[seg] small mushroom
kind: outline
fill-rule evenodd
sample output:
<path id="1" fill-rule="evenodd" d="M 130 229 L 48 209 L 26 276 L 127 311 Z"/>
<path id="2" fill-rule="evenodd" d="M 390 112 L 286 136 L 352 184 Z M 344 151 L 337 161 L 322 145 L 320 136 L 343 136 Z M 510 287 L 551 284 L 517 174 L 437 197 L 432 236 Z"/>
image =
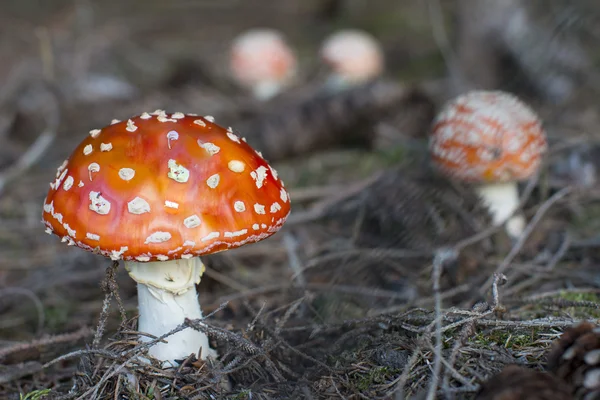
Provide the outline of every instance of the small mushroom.
<path id="1" fill-rule="evenodd" d="M 230 70 L 233 78 L 240 86 L 250 90 L 255 98 L 262 101 L 266 101 L 277 95 L 287 87 L 296 76 L 297 68 L 297 61 L 296 56 L 284 38 L 282 34 L 275 30 L 263 28 L 255 28 L 242 33 L 233 40 L 230 52 Z"/>
<path id="2" fill-rule="evenodd" d="M 533 110 L 513 95 L 508 93 L 497 91 L 471 91 L 452 100 L 445 105 L 434 121 L 430 138 L 429 149 L 433 166 L 444 175 L 465 182 L 473 183 L 477 192 L 489 209 L 495 225 L 501 225 L 505 223 L 508 234 L 513 238 L 520 237 L 525 225 L 525 218 L 520 214 L 511 217 L 519 205 L 518 182 L 531 178 L 538 170 L 547 147 L 546 136 L 539 119 Z"/>
<path id="3" fill-rule="evenodd" d="M 60 167 L 57 180 L 52 183 L 44 204 L 43 220 L 49 233 L 54 233 L 68 243 L 115 260 L 123 260 L 128 273 L 138 284 L 139 320 L 138 330 L 155 336 L 166 334 L 189 318 L 193 319 L 202 317 L 196 289 L 205 268 L 199 257 L 263 240 L 280 230 L 290 211 L 290 200 L 281 180 L 263 158 L 229 129 L 225 129 L 206 118 L 178 113 L 169 115 L 159 110 L 104 127 L 95 136 L 87 136 Z M 170 366 L 193 353 L 202 359 L 213 353 L 205 334 L 189 328 L 165 338 L 166 342 L 153 345 L 149 350 L 150 355 Z M 111 151 L 86 153 L 82 150 L 89 145 L 97 149 L 101 143 L 112 143 Z M 97 165 L 92 180 L 89 179 L 90 165 Z M 85 182 L 85 185 L 63 185 L 67 182 Z M 148 337 L 141 335 L 140 340 L 147 341 Z"/>
<path id="4" fill-rule="evenodd" d="M 333 33 L 323 41 L 320 50 L 320 57 L 323 63 L 332 71 L 325 86 L 331 90 L 338 90 L 362 84 L 373 80 L 383 73 L 385 66 L 384 53 L 378 41 L 370 33 L 355 29 L 347 29 Z"/>

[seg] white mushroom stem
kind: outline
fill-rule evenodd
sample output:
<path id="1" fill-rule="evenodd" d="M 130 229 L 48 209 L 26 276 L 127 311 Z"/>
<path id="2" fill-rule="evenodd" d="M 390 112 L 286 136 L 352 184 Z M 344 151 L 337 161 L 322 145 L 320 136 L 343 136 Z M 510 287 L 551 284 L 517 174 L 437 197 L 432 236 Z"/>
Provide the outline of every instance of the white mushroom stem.
<path id="1" fill-rule="evenodd" d="M 498 183 L 481 185 L 476 188 L 476 191 L 484 203 L 488 208 L 492 217 L 494 225 L 498 226 L 506 223 L 505 229 L 509 235 L 514 239 L 518 238 L 523 232 L 525 225 L 525 221 L 524 217 L 520 212 L 510 217 L 518 208 L 520 201 L 517 184 L 516 182 L 506 182 L 504 183 Z"/>
<path id="2" fill-rule="evenodd" d="M 283 89 L 283 85 L 275 81 L 269 81 L 265 80 L 258 83 L 254 85 L 252 89 L 253 95 L 257 100 L 262 101 L 267 101 L 278 95 Z"/>
<path id="3" fill-rule="evenodd" d="M 168 333 L 183 323 L 185 318 L 195 319 L 201 318 L 202 314 L 195 285 L 199 282 L 205 268 L 201 260 L 196 258 L 174 260 L 162 262 L 137 262 L 125 261 L 125 267 L 131 276 L 138 284 L 138 302 L 139 312 L 138 331 L 157 337 Z M 177 360 L 184 359 L 193 353 L 199 358 L 204 359 L 208 356 L 216 356 L 214 350 L 210 349 L 207 336 L 203 333 L 189 327 L 164 339 L 165 343 L 158 343 L 149 347 L 149 355 L 163 362 L 164 367 L 177 366 Z M 151 337 L 140 335 L 140 341 L 151 341 Z"/>

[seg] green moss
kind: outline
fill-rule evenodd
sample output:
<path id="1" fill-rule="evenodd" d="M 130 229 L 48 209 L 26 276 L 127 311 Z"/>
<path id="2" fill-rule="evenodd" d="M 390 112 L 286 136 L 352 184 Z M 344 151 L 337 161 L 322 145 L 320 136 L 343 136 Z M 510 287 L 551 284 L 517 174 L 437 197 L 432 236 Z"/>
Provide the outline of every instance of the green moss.
<path id="1" fill-rule="evenodd" d="M 45 397 L 49 395 L 51 391 L 51 389 L 43 389 L 41 390 L 36 390 L 28 393 L 24 395 L 20 393 L 20 400 L 41 400 Z"/>
<path id="2" fill-rule="evenodd" d="M 248 400 L 250 399 L 252 394 L 251 391 L 252 390 L 246 389 L 232 396 L 228 397 L 231 400 Z"/>
<path id="3" fill-rule="evenodd" d="M 587 319 L 592 318 L 600 319 L 600 309 L 592 307 L 569 307 L 565 308 L 561 308 L 556 314 L 564 315 L 565 313 L 576 318 L 583 318 Z M 559 293 L 556 298 L 574 302 L 587 302 L 600 304 L 600 297 L 597 293 L 583 292 L 574 292 L 564 291 Z"/>
<path id="4" fill-rule="evenodd" d="M 533 327 L 530 332 L 526 333 L 520 332 L 517 333 L 506 330 L 497 330 L 480 332 L 473 338 L 473 342 L 487 348 L 491 345 L 501 346 L 513 351 L 519 351 L 527 347 L 534 346 L 539 337 L 538 336 L 539 330 Z"/>
<path id="5" fill-rule="evenodd" d="M 365 373 L 358 373 L 358 372 L 351 374 L 352 381 L 355 387 L 358 391 L 363 392 L 367 391 L 376 385 L 380 385 L 390 381 L 400 371 L 386 367 L 375 367 L 370 369 Z"/>

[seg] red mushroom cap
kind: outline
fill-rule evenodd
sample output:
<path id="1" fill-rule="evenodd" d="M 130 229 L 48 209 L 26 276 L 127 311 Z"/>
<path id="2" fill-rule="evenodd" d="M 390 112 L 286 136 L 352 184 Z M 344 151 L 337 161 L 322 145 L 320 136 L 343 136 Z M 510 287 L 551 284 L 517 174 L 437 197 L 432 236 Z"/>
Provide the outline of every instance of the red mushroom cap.
<path id="1" fill-rule="evenodd" d="M 444 174 L 469 182 L 503 182 L 524 180 L 533 175 L 540 166 L 542 157 L 547 149 L 546 136 L 539 119 L 533 110 L 513 95 L 498 91 L 472 91 L 456 98 L 443 107 L 433 124 L 430 140 L 430 152 L 433 165 Z"/>
<path id="2" fill-rule="evenodd" d="M 58 170 L 56 180 L 52 182 L 44 204 L 43 220 L 49 233 L 54 233 L 70 244 L 116 259 L 134 260 L 143 262 L 187 258 L 213 253 L 267 238 L 279 230 L 290 212 L 289 196 L 277 174 L 261 156 L 230 130 L 213 123 L 212 118 L 176 113 L 170 115 L 158 110 L 151 114 L 146 113 L 90 132 Z"/>

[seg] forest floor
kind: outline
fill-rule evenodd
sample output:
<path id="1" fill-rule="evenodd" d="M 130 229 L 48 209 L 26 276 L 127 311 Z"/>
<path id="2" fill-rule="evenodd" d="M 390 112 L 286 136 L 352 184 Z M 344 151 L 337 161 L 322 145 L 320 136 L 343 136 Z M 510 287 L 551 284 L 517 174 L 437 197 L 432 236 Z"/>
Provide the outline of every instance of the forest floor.
<path id="1" fill-rule="evenodd" d="M 374 31 L 389 54 L 389 77 L 409 85 L 443 80 L 444 66 L 425 6 L 397 4 L 393 13 L 387 1 L 372 1 L 367 13 L 360 1 L 333 21 L 325 2 L 277 2 L 268 6 L 259 1 L 188 2 L 180 0 L 162 6 L 108 1 L 98 10 L 85 1 L 62 1 L 28 8 L 28 2 L 11 2 L 1 19 L 2 53 L 0 104 L 0 301 L 0 392 L 1 398 L 128 399 L 383 399 L 422 398 L 434 383 L 441 398 L 470 398 L 483 381 L 510 363 L 542 370 L 550 343 L 576 321 L 600 319 L 600 277 L 597 266 L 600 242 L 600 191 L 597 185 L 582 183 L 582 165 L 571 167 L 582 153 L 593 160 L 600 136 L 592 129 L 598 116 L 585 108 L 564 119 L 547 118 L 550 151 L 539 177 L 523 185 L 525 215 L 529 223 L 522 238 L 512 243 L 501 229 L 489 227 L 479 207 L 460 197 L 454 205 L 443 204 L 468 189 L 452 187 L 431 188 L 436 182 L 420 164 L 426 147 L 418 138 L 391 148 L 333 148 L 274 163 L 290 192 L 293 212 L 282 230 L 266 241 L 203 258 L 208 268 L 198 288 L 206 329 L 220 357 L 207 362 L 188 359 L 175 371 L 140 364 L 135 357 L 146 349 L 135 340 L 136 287 L 123 268 L 106 259 L 69 246 L 46 234 L 40 221 L 44 198 L 58 166 L 89 130 L 153 109 L 220 115 L 235 114 L 238 97 L 194 89 L 210 78 L 223 80 L 227 42 L 240 30 L 260 23 L 283 29 L 297 47 L 306 71 L 314 67 L 318 42 L 334 26 L 354 26 Z M 137 89 L 120 99 L 86 98 L 73 88 L 77 80 L 97 71 L 119 75 Z M 539 106 L 541 116 L 555 116 L 556 108 Z M 447 234 L 457 223 L 469 226 Z M 207 72 L 193 63 L 206 61 Z M 28 160 L 36 161 L 28 169 L 20 168 Z M 451 207 L 461 210 L 459 223 Z"/>

